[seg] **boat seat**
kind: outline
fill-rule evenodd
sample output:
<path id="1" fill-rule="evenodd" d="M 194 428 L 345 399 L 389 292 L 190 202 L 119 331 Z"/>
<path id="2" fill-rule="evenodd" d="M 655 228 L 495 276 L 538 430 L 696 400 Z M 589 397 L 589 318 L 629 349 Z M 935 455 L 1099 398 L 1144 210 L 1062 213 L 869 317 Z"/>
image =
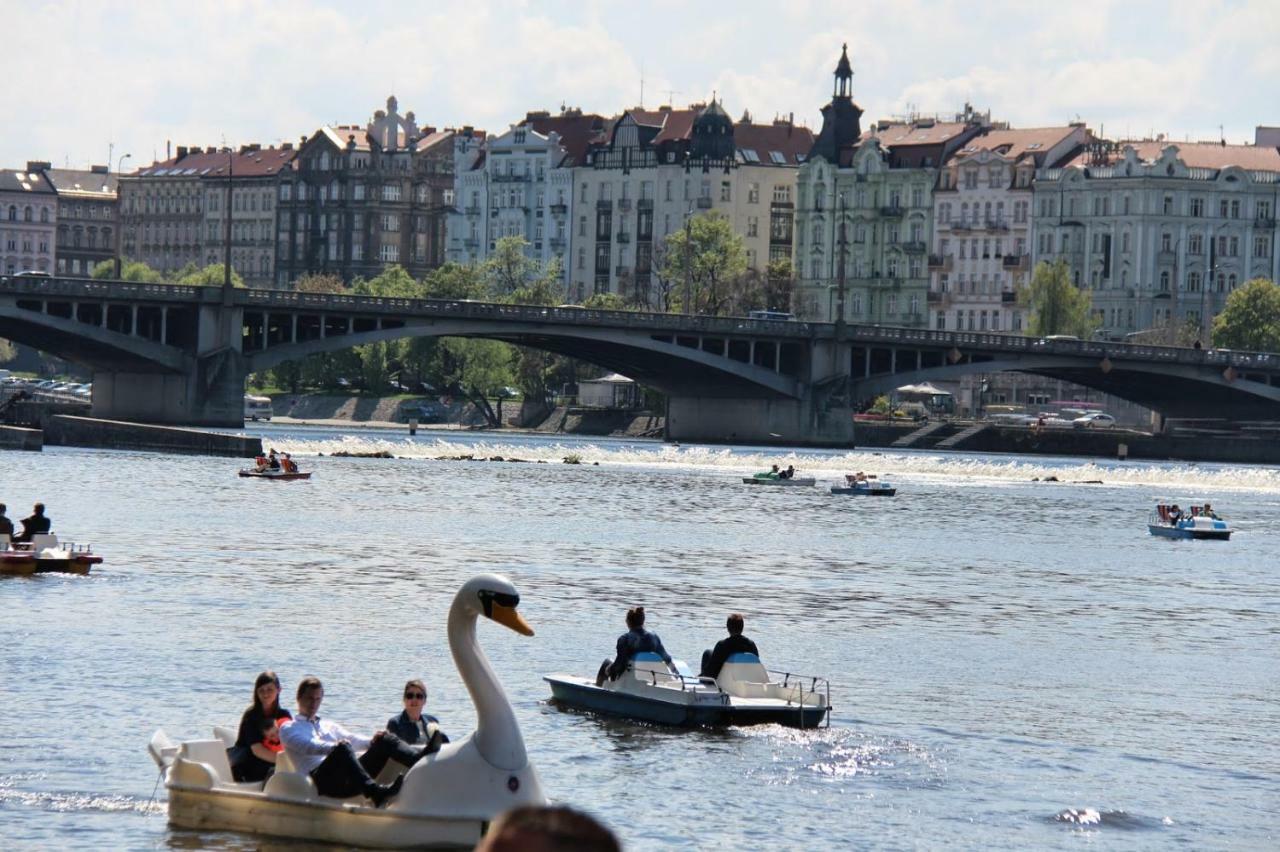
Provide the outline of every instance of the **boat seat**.
<path id="1" fill-rule="evenodd" d="M 0 534 L 0 550 L 9 550 L 11 546 L 11 540 L 9 534 L 5 533 Z"/>
<path id="2" fill-rule="evenodd" d="M 38 552 L 47 549 L 56 549 L 58 545 L 58 541 L 56 535 L 49 533 L 47 534 L 36 534 L 31 537 L 31 542 L 32 550 Z"/>
<path id="3" fill-rule="evenodd" d="M 263 788 L 263 794 L 287 799 L 302 800 L 312 799 L 319 796 L 313 780 L 306 774 L 290 770 L 283 770 L 280 765 L 280 758 L 277 757 L 277 770 L 267 780 Z"/>
<path id="4" fill-rule="evenodd" d="M 716 679 L 721 688 L 733 695 L 750 698 L 769 697 L 771 692 L 769 675 L 757 655 L 743 652 L 730 654 Z"/>
<path id="5" fill-rule="evenodd" d="M 632 659 L 630 667 L 637 679 L 648 682 L 661 682 L 673 680 L 674 678 L 664 660 L 656 652 L 642 651 L 635 654 Z"/>
<path id="6" fill-rule="evenodd" d="M 237 738 L 237 732 L 229 727 L 223 726 L 214 726 L 213 729 L 214 736 L 222 741 L 228 749 L 234 746 Z"/>
<path id="7" fill-rule="evenodd" d="M 234 783 L 226 751 L 226 746 L 221 739 L 211 739 L 209 740 L 194 740 L 183 742 L 179 754 L 183 759 L 207 765 L 213 772 L 219 785 Z"/>

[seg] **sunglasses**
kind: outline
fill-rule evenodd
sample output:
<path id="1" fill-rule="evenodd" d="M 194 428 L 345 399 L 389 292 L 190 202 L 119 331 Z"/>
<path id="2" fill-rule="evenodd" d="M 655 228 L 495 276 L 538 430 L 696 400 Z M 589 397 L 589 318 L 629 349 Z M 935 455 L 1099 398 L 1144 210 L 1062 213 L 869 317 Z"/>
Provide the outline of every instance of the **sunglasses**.
<path id="1" fill-rule="evenodd" d="M 415 692 L 406 692 L 403 697 L 407 700 L 425 700 L 426 696 L 425 693 Z"/>

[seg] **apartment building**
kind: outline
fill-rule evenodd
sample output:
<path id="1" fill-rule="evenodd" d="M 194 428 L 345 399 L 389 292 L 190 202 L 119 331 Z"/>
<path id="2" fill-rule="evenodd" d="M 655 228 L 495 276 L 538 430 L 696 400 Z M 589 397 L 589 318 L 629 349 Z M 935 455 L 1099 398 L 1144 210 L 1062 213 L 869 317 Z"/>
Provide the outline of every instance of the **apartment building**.
<path id="1" fill-rule="evenodd" d="M 1171 142 L 1161 139 L 1125 142 L 1094 141 L 1065 164 L 1039 171 L 1033 187 L 1033 262 L 1065 260 L 1075 283 L 1090 292 L 1102 335 L 1116 340 L 1136 331 L 1177 324 L 1196 326 L 1207 341 L 1212 319 L 1222 308 L 1229 293 L 1238 285 L 1257 276 L 1280 279 L 1280 256 L 1276 243 L 1277 210 L 1280 206 L 1280 151 L 1270 146 Z"/>
<path id="2" fill-rule="evenodd" d="M 6 169 L 0 172 L 0 271 L 7 275 L 25 271 L 54 272 L 57 218 L 57 192 L 43 172 L 49 168 L 48 162 L 27 162 L 25 169 Z"/>
<path id="3" fill-rule="evenodd" d="M 98 263 L 115 259 L 118 255 L 119 220 L 117 190 L 118 176 L 110 173 L 107 165 L 96 165 L 86 170 L 43 168 L 43 173 L 57 194 L 58 218 L 55 247 L 55 268 L 58 275 L 89 276 Z"/>
<path id="4" fill-rule="evenodd" d="M 400 116 L 394 95 L 365 125 L 326 125 L 301 142 L 294 167 L 286 172 L 278 188 L 276 284 L 284 288 L 306 273 L 329 273 L 348 281 L 378 276 L 388 265 L 401 265 L 417 279 L 444 262 L 446 221 L 454 203 L 453 130 L 419 126 L 412 111 Z"/>
<path id="5" fill-rule="evenodd" d="M 573 243 L 569 273 L 570 297 L 579 301 L 595 293 L 616 293 L 634 304 L 663 309 L 671 284 L 660 279 L 666 237 L 684 227 L 687 218 L 705 211 L 720 211 L 744 240 L 749 268 L 763 271 L 770 260 L 791 259 L 796 174 L 814 139 L 810 130 L 796 126 L 790 117 L 765 125 L 753 122 L 747 113 L 736 123 L 715 100 L 684 109 L 628 110 L 611 122 L 587 154 L 586 162 L 575 170 L 571 215 Z"/>
<path id="6" fill-rule="evenodd" d="M 1016 129 L 991 129 L 975 137 L 948 158 L 940 172 L 934 192 L 933 236 L 929 257 L 928 326 L 938 330 L 1022 332 L 1026 309 L 1018 304 L 1017 290 L 1029 279 L 1032 235 L 1033 183 L 1037 169 L 1057 164 L 1082 150 L 1089 136 L 1083 123 L 1059 127 Z"/>
<path id="7" fill-rule="evenodd" d="M 796 311 L 811 320 L 925 326 L 929 276 L 926 258 L 933 238 L 933 192 L 940 170 L 949 157 L 990 126 L 990 118 L 967 109 L 952 122 L 929 118 L 877 122 L 864 133 L 861 128 L 862 111 L 852 100 L 852 68 L 845 48 L 835 70 L 832 100 L 823 110 L 823 127 L 799 171 L 796 214 L 795 267 L 798 276 Z"/>
<path id="8" fill-rule="evenodd" d="M 290 143 L 278 148 L 251 144 L 235 149 L 178 145 L 175 156 L 119 178 L 122 259 L 143 261 L 163 274 L 172 275 L 190 265 L 198 267 L 224 262 L 227 238 L 228 196 L 230 192 L 231 244 L 231 267 L 250 287 L 270 287 L 275 254 L 275 198 L 281 175 L 287 172 L 296 153 Z"/>
<path id="9" fill-rule="evenodd" d="M 527 242 L 526 253 L 544 268 L 557 261 L 563 277 L 569 268 L 574 235 L 570 229 L 574 170 L 583 163 L 589 144 L 602 132 L 607 120 L 596 114 L 584 114 L 578 109 L 563 109 L 557 116 L 545 111 L 527 113 L 525 119 L 502 133 L 488 138 L 467 127 L 453 138 L 456 210 L 449 218 L 448 259 L 459 263 L 476 264 L 489 258 L 501 237 L 520 236 Z"/>

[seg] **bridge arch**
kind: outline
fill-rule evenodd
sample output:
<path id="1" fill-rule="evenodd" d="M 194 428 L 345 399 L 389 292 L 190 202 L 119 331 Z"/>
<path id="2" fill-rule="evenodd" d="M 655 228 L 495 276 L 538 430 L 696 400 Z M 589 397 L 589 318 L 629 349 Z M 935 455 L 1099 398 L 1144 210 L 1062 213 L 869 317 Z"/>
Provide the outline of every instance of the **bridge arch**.
<path id="1" fill-rule="evenodd" d="M 182 373 L 191 370 L 192 358 L 180 349 L 148 338 L 116 331 L 79 320 L 0 303 L 0 336 L 92 369 L 130 370 L 159 370 L 172 373 Z"/>

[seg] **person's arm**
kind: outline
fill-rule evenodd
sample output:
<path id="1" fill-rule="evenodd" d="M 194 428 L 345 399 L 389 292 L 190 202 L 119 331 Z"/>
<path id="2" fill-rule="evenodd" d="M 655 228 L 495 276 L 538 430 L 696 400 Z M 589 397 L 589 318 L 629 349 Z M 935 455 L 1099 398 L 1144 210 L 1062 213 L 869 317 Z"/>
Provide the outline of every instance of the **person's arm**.
<path id="1" fill-rule="evenodd" d="M 717 678 L 728 655 L 725 640 L 720 640 L 714 647 L 708 661 L 706 672 L 706 676 L 713 678 Z"/>
<path id="2" fill-rule="evenodd" d="M 671 657 L 664 647 L 660 639 L 656 633 L 653 633 L 653 637 L 656 647 L 656 651 L 668 666 L 674 668 L 674 663 Z"/>
<path id="3" fill-rule="evenodd" d="M 282 727 L 281 740 L 287 750 L 300 754 L 313 754 L 324 755 L 329 753 L 335 745 L 321 738 L 313 725 L 304 721 L 296 721 Z"/>
<path id="4" fill-rule="evenodd" d="M 252 754 L 259 759 L 265 762 L 273 764 L 276 762 L 276 753 L 260 742 L 249 745 Z"/>

